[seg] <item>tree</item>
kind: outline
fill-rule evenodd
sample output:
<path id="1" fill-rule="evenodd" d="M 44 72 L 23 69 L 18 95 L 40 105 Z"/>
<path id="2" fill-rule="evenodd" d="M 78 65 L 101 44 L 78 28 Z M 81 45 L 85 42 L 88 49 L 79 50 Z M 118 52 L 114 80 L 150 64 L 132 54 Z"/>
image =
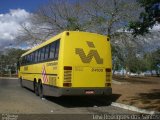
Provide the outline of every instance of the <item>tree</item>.
<path id="1" fill-rule="evenodd" d="M 137 14 L 138 14 L 137 10 L 139 10 L 139 6 L 132 0 L 113 0 L 109 1 L 105 0 L 87 0 L 89 1 L 81 0 L 77 0 L 72 2 L 72 5 L 70 0 L 53 0 L 55 1 L 51 1 L 38 9 L 32 16 L 30 20 L 30 24 L 23 24 L 21 25 L 22 29 L 22 32 L 17 39 L 31 41 L 31 43 L 36 43 L 44 41 L 50 37 L 56 34 L 66 30 L 74 30 L 94 32 L 106 35 L 110 35 L 117 31 L 117 29 L 119 29 L 127 25 L 129 20 L 134 19 L 136 19 Z"/>
<path id="2" fill-rule="evenodd" d="M 153 75 L 152 71 L 155 70 L 158 77 L 160 74 L 160 49 L 157 49 L 157 50 L 153 52 L 147 53 L 144 55 L 144 58 L 147 64 L 146 63 L 147 70 L 151 71 L 151 75 Z"/>
<path id="3" fill-rule="evenodd" d="M 129 40 L 126 33 L 119 32 L 119 33 L 114 34 L 114 36 L 112 36 L 112 45 L 115 47 L 111 47 L 115 49 L 113 49 L 116 53 L 117 54 L 113 54 L 113 57 L 114 63 L 121 63 L 119 64 L 123 67 L 120 69 L 124 68 L 126 71 L 126 72 L 125 76 L 128 77 L 127 73 L 129 70 L 129 64 L 128 66 L 129 62 L 128 59 L 130 54 L 132 53 L 129 53 L 131 49 L 130 50 L 131 46 L 130 45 L 132 44 L 127 43 L 131 40 Z"/>
<path id="4" fill-rule="evenodd" d="M 134 38 L 131 33 L 125 31 L 123 32 L 124 31 L 116 33 L 112 36 L 112 47 L 114 52 L 112 53 L 113 65 L 113 71 L 117 63 L 120 64 L 121 68 L 122 70 L 122 68 L 126 70 L 126 72 L 125 76 L 128 77 L 128 72 L 132 72 L 137 73 L 139 70 L 139 73 L 143 71 L 144 71 L 145 68 L 142 67 L 140 63 L 143 61 L 141 57 L 143 52 L 142 49 L 143 51 L 142 41 L 139 42 L 137 39 L 138 38 Z"/>
<path id="5" fill-rule="evenodd" d="M 30 20 L 30 25 L 26 24 L 21 25 L 21 33 L 23 33 L 18 36 L 18 39 L 23 40 L 27 40 L 27 41 L 31 40 L 33 45 L 33 41 L 36 43 L 42 42 L 49 38 L 50 37 L 58 33 L 68 30 L 74 30 L 72 31 L 79 30 L 85 30 L 86 25 L 85 20 L 86 18 L 82 9 L 82 2 L 76 1 L 71 4 L 69 0 L 55 0 L 53 1 L 49 1 L 49 3 L 39 8 L 32 16 Z"/>
<path id="6" fill-rule="evenodd" d="M 133 35 L 135 36 L 140 35 L 144 35 L 144 34 L 149 32 L 149 28 L 152 28 L 156 23 L 160 23 L 160 1 L 158 0 L 137 0 L 137 1 L 141 6 L 142 7 L 144 8 L 144 11 L 140 13 L 139 19 L 138 21 L 134 21 L 132 20 L 129 25 L 129 28 L 132 32 L 133 30 Z"/>
<path id="7" fill-rule="evenodd" d="M 153 52 L 153 67 L 156 71 L 157 76 L 160 76 L 160 49 L 156 50 L 158 51 Z"/>
<path id="8" fill-rule="evenodd" d="M 119 46 L 113 45 L 111 45 L 112 55 L 112 64 L 113 76 L 116 70 L 121 70 L 123 66 L 123 62 L 124 64 L 122 56 L 120 53 L 121 50 Z"/>
<path id="9" fill-rule="evenodd" d="M 140 74 L 141 72 L 145 72 L 147 69 L 146 63 L 147 64 L 145 60 L 143 58 L 137 57 L 135 55 L 135 58 L 132 62 L 132 64 L 130 64 L 130 70 L 132 73 L 136 73 Z"/>
<path id="10" fill-rule="evenodd" d="M 2 76 L 2 73 L 6 72 L 7 69 L 10 69 L 12 73 L 15 73 L 16 71 L 16 64 L 18 60 L 19 57 L 25 52 L 27 51 L 25 50 L 18 49 L 12 48 L 8 49 L 7 49 L 4 51 L 6 52 L 0 55 L 0 59 L 1 71 L 0 69 L 1 73 Z"/>
<path id="11" fill-rule="evenodd" d="M 110 36 L 116 32 L 117 32 L 118 29 L 122 29 L 123 28 L 127 25 L 130 20 L 135 19 L 133 20 L 138 19 L 137 15 L 139 11 L 139 6 L 132 0 L 109 0 L 111 1 L 105 0 L 89 0 L 86 4 L 87 6 L 84 11 L 86 12 L 86 14 L 90 19 L 89 18 L 91 26 L 90 32 L 91 31 L 96 32 L 101 34 L 105 34 Z"/>

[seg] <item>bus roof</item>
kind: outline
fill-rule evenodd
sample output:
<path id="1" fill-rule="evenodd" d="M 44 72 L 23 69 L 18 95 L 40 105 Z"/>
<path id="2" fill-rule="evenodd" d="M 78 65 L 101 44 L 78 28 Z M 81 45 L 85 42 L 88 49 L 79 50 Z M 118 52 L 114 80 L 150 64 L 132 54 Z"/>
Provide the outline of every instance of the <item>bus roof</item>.
<path id="1" fill-rule="evenodd" d="M 85 32 L 81 31 L 65 31 L 57 35 L 52 37 L 48 40 L 47 40 L 39 45 L 38 45 L 25 53 L 20 56 L 22 57 L 31 53 L 34 51 L 35 51 L 40 48 L 56 40 L 61 38 L 64 33 L 69 32 L 76 32 L 83 33 L 96 34 L 102 36 L 104 36 L 96 33 Z"/>

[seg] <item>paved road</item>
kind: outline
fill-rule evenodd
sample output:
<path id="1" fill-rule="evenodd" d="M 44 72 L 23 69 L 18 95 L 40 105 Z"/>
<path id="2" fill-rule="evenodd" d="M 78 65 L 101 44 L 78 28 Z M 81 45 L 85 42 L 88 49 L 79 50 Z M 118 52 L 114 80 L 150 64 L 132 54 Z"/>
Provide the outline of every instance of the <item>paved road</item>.
<path id="1" fill-rule="evenodd" d="M 108 98 L 104 97 L 62 97 L 58 98 L 52 97 L 47 97 L 43 100 L 36 96 L 33 91 L 30 90 L 25 88 L 21 88 L 17 79 L 2 79 L 1 77 L 0 82 L 0 113 L 3 113 L 7 114 L 11 113 L 16 114 L 135 114 L 135 112 L 130 111 L 115 107 L 111 106 Z"/>

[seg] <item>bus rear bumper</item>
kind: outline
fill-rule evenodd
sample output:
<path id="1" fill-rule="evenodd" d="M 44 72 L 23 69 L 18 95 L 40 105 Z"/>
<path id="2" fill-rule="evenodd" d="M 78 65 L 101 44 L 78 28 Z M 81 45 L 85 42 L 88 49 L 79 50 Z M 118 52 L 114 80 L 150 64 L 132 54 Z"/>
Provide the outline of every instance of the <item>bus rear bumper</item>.
<path id="1" fill-rule="evenodd" d="M 54 96 L 58 97 L 63 96 L 84 96 L 91 95 L 89 96 L 100 95 L 111 95 L 112 93 L 112 89 L 111 87 L 95 88 L 62 88 L 50 87 L 49 89 L 45 89 L 47 90 L 46 92 L 44 91 L 46 94 L 46 95 L 50 96 Z"/>
<path id="2" fill-rule="evenodd" d="M 62 96 L 65 95 L 63 96 L 68 95 L 111 95 L 112 93 L 112 88 L 61 88 L 61 92 Z"/>

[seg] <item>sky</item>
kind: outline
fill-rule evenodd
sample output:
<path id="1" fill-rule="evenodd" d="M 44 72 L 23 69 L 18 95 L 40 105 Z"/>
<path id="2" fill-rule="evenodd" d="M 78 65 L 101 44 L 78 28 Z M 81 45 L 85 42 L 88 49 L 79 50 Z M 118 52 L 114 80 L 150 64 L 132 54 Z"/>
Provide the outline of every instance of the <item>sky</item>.
<path id="1" fill-rule="evenodd" d="M 10 9 L 19 9 L 17 8 L 22 9 L 24 9 L 29 12 L 33 12 L 34 11 L 40 6 L 41 6 L 49 1 L 50 0 L 0 0 L 0 13 L 5 13 L 9 12 Z"/>
<path id="2" fill-rule="evenodd" d="M 35 11 L 41 6 L 44 4 L 45 4 L 50 0 L 0 0 L 0 48 L 2 49 L 9 46 L 9 45 L 13 45 L 14 41 L 16 37 L 16 36 L 19 32 L 20 27 L 19 24 L 27 23 L 28 21 L 28 19 L 33 13 Z"/>

